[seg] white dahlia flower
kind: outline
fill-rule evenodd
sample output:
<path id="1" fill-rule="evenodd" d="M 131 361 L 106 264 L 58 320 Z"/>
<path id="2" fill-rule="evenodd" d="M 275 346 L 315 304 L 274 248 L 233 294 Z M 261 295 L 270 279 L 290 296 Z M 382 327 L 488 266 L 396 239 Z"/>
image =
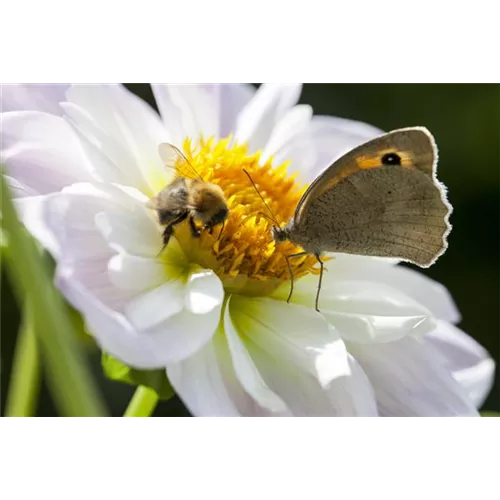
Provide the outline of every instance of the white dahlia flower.
<path id="1" fill-rule="evenodd" d="M 326 116 L 313 116 L 311 106 L 298 104 L 301 85 L 264 85 L 257 90 L 249 85 L 152 85 L 160 115 L 121 85 L 27 86 L 15 85 L 2 87 L 2 158 L 23 222 L 57 261 L 56 283 L 59 289 L 84 318 L 88 328 L 102 349 L 131 367 L 142 369 L 165 368 L 172 386 L 190 411 L 196 416 L 475 416 L 491 386 L 494 364 L 483 348 L 453 325 L 461 318 L 445 287 L 391 260 L 330 254 L 321 292 L 321 314 L 313 308 L 318 276 L 313 255 L 292 261 L 296 287 L 291 304 L 286 302 L 290 284 L 285 257 L 296 249 L 292 243 L 276 244 L 270 236 L 271 223 L 259 214 L 265 208 L 242 169 L 246 168 L 281 223 L 288 220 L 307 184 L 342 153 L 382 132 L 364 123 Z M 203 179 L 223 188 L 231 212 L 221 235 L 203 230 L 200 238 L 192 238 L 186 223 L 176 226 L 174 236 L 160 255 L 162 226 L 146 203 L 172 179 L 173 172 L 164 168 L 157 149 L 163 141 L 180 147 Z"/>

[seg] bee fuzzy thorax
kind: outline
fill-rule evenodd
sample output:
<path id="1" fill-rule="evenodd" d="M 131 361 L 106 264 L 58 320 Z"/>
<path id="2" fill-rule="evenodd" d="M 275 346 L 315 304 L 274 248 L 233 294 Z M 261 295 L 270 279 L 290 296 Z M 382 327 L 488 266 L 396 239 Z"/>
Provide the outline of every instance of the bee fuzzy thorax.
<path id="1" fill-rule="evenodd" d="M 184 201 L 197 227 L 194 231 L 188 216 L 173 227 L 172 235 L 179 243 L 189 261 L 214 271 L 221 279 L 226 290 L 255 295 L 269 293 L 282 283 L 290 279 L 290 269 L 287 263 L 287 256 L 302 250 L 288 239 L 289 224 L 295 208 L 306 187 L 298 185 L 294 177 L 287 174 L 287 164 L 272 166 L 272 157 L 265 162 L 260 162 L 260 153 L 249 154 L 247 146 L 233 143 L 229 138 L 217 142 L 213 139 L 203 140 L 194 146 L 189 139 L 184 142 L 183 151 L 187 162 L 198 175 L 199 179 L 179 177 L 176 195 L 178 201 Z M 292 269 L 295 279 L 310 273 L 318 274 L 315 256 L 306 256 L 293 260 Z M 267 218 L 262 216 L 263 204 L 244 171 L 249 173 L 274 214 L 281 229 Z M 157 199 L 165 199 L 169 197 L 157 195 Z M 275 239 L 270 238 L 271 232 Z"/>
<path id="2" fill-rule="evenodd" d="M 193 180 L 191 184 L 192 189 L 188 190 L 188 206 L 194 213 L 199 220 L 205 223 L 213 222 L 213 225 L 223 222 L 228 214 L 228 210 L 226 200 L 222 189 L 217 185 L 198 180 Z"/>

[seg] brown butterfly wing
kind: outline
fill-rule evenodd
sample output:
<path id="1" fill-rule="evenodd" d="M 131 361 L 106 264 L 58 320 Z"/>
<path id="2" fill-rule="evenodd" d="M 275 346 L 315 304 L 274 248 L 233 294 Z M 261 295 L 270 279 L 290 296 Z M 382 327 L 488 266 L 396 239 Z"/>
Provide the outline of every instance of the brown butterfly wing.
<path id="1" fill-rule="evenodd" d="M 325 251 L 387 257 L 396 257 L 426 267 L 432 264 L 444 251 L 447 245 L 446 239 L 450 229 L 448 220 L 452 209 L 446 200 L 444 189 L 435 178 L 437 152 L 433 138 L 427 130 L 422 128 L 413 128 L 393 131 L 360 146 L 338 160 L 317 179 L 306 192 L 296 210 L 292 239 L 309 251 Z"/>

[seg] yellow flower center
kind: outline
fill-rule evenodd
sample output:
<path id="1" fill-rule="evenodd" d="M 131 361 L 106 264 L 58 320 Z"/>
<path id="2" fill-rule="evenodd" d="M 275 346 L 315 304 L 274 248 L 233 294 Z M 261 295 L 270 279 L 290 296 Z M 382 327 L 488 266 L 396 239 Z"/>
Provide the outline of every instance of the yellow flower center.
<path id="1" fill-rule="evenodd" d="M 230 213 L 224 225 L 217 225 L 211 234 L 203 229 L 199 238 L 194 238 L 186 221 L 175 227 L 174 234 L 189 260 L 203 267 L 212 269 L 221 279 L 226 291 L 254 295 L 264 295 L 270 293 L 283 282 L 291 278 L 285 257 L 303 250 L 289 241 L 281 243 L 274 242 L 271 234 L 272 222 L 263 215 L 270 216 L 265 206 L 243 169 L 247 171 L 280 225 L 287 223 L 307 186 L 299 186 L 294 175 L 287 175 L 288 162 L 273 168 L 271 158 L 261 164 L 261 153 L 249 154 L 247 145 L 231 144 L 231 137 L 217 142 L 212 139 L 202 140 L 194 148 L 189 139 L 185 140 L 183 146 L 184 154 L 201 178 L 206 182 L 218 185 L 224 192 Z M 309 273 L 317 274 L 319 270 L 315 268 L 317 262 L 314 256 L 309 255 L 290 259 L 294 280 Z"/>

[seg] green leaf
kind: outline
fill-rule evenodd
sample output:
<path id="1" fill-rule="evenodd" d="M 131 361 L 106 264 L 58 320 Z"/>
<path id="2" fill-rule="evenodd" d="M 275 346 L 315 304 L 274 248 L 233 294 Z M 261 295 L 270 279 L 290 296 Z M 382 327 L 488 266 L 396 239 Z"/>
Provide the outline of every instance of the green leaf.
<path id="1" fill-rule="evenodd" d="M 25 304 L 23 312 L 23 318 L 17 340 L 12 367 L 9 390 L 6 403 L 5 416 L 10 417 L 29 417 L 35 415 L 40 386 L 41 375 L 39 349 L 38 342 L 35 336 L 34 329 L 34 320 L 31 305 Z"/>
<path id="2" fill-rule="evenodd" d="M 3 262 L 7 255 L 8 247 L 8 236 L 5 231 L 1 227 L 0 230 L 0 271 L 3 264 Z"/>
<path id="3" fill-rule="evenodd" d="M 66 301 L 66 307 L 70 318 L 76 333 L 78 339 L 84 346 L 88 348 L 97 349 L 97 345 L 95 341 L 93 336 L 89 333 L 87 329 L 83 318 L 79 311 L 75 309 Z"/>
<path id="4" fill-rule="evenodd" d="M 45 259 L 24 227 L 18 219 L 4 175 L 0 176 L 2 208 L 1 226 L 8 238 L 8 245 L 6 253 L 7 269 L 10 275 L 14 290 L 24 303 L 28 302 L 32 308 L 35 335 L 40 344 L 43 364 L 47 371 L 49 386 L 55 402 L 63 416 L 99 416 L 108 415 L 108 411 L 93 377 L 90 365 L 80 347 L 71 321 L 61 296 L 53 284 L 52 275 Z"/>
<path id="5" fill-rule="evenodd" d="M 62 297 L 65 306 L 67 310 L 67 313 L 73 325 L 78 340 L 82 342 L 85 347 L 92 348 L 97 348 L 97 345 L 92 335 L 87 330 L 83 319 L 79 311 L 72 307 L 72 305 Z M 51 277 L 55 274 L 56 263 L 50 254 L 39 245 L 37 245 L 42 258 L 46 265 Z"/>
<path id="6" fill-rule="evenodd" d="M 480 415 L 483 417 L 500 417 L 500 413 L 498 412 L 480 412 Z"/>
<path id="7" fill-rule="evenodd" d="M 109 379 L 135 386 L 144 386 L 154 390 L 160 399 L 167 400 L 173 397 L 175 393 L 169 382 L 164 369 L 150 370 L 139 370 L 131 368 L 112 356 L 106 353 L 102 353 L 101 360 L 104 373 Z"/>

